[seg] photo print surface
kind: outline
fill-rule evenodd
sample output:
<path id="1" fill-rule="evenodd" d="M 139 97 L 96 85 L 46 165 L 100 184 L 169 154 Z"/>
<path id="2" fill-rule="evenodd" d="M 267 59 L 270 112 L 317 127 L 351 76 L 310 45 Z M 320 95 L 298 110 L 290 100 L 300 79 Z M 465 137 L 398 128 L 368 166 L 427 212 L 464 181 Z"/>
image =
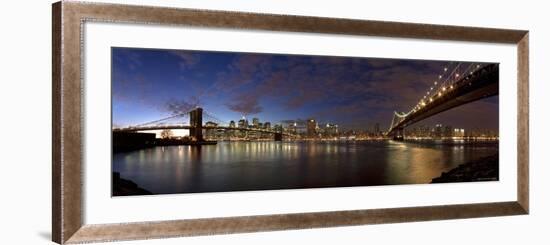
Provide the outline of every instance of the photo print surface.
<path id="1" fill-rule="evenodd" d="M 113 47 L 111 51 L 112 125 L 112 196 L 319 188 L 488 181 L 499 181 L 499 101 L 499 67 L 498 63 L 374 58 L 154 49 Z"/>

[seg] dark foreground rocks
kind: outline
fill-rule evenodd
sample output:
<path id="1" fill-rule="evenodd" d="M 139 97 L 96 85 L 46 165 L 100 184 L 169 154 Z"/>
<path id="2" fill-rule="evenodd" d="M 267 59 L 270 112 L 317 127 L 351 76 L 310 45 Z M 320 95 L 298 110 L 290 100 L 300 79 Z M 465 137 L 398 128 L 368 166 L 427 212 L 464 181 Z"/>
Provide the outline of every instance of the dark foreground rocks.
<path id="1" fill-rule="evenodd" d="M 499 178 L 499 161 L 498 154 L 486 157 L 470 162 L 462 164 L 455 168 L 447 172 L 442 173 L 440 177 L 434 178 L 431 183 L 438 183 L 461 182 L 491 181 L 497 181 Z"/>
<path id="2" fill-rule="evenodd" d="M 113 192 L 112 196 L 121 196 L 142 195 L 152 195 L 153 193 L 141 188 L 135 183 L 129 180 L 124 179 L 120 177 L 120 173 L 116 172 L 113 172 Z"/>

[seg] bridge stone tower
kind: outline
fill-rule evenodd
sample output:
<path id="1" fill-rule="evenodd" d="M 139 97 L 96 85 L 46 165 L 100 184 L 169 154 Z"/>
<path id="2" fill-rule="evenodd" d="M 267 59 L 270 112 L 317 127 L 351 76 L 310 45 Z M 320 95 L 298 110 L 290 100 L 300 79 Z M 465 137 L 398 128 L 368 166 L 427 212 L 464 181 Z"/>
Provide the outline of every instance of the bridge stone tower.
<path id="1" fill-rule="evenodd" d="M 399 141 L 403 141 L 404 139 L 404 128 L 400 127 L 401 128 L 396 128 L 398 129 L 394 132 L 393 139 L 394 140 Z"/>
<path id="2" fill-rule="evenodd" d="M 274 141 L 282 141 L 283 136 L 282 133 L 278 132 L 277 132 L 275 133 L 274 134 Z"/>
<path id="3" fill-rule="evenodd" d="M 193 126 L 190 130 L 190 136 L 195 140 L 199 142 L 204 141 L 203 135 L 202 132 L 202 126 L 203 128 L 202 119 L 203 109 L 199 107 L 198 107 L 191 111 L 190 112 L 190 126 Z"/>

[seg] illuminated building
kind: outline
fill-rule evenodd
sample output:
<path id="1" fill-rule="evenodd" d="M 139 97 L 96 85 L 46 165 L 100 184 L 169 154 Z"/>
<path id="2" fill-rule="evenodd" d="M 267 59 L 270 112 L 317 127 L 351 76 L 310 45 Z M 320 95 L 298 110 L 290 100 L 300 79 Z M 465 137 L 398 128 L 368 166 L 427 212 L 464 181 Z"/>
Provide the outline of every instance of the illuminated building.
<path id="1" fill-rule="evenodd" d="M 453 137 L 453 130 L 451 126 L 445 126 L 444 128 L 443 137 L 449 137 L 447 138 Z"/>
<path id="2" fill-rule="evenodd" d="M 217 136 L 217 129 L 208 129 L 210 127 L 217 127 L 218 125 L 219 124 L 209 121 L 204 124 L 205 128 L 208 128 L 205 131 L 205 138 L 209 139 L 211 140 L 216 138 Z"/>
<path id="3" fill-rule="evenodd" d="M 316 129 L 317 125 L 315 120 L 313 119 L 308 119 L 307 124 L 307 136 L 310 137 L 315 137 L 316 135 Z"/>
<path id="4" fill-rule="evenodd" d="M 326 136 L 337 136 L 338 134 L 338 125 L 332 124 L 326 124 L 324 130 L 325 137 Z"/>
<path id="5" fill-rule="evenodd" d="M 248 126 L 248 121 L 243 118 L 244 119 L 239 120 L 238 123 L 238 127 L 241 128 L 247 128 Z"/>
<path id="6" fill-rule="evenodd" d="M 443 135 L 443 128 L 442 124 L 436 124 L 434 129 L 433 132 L 433 137 L 437 138 L 441 138 Z"/>
<path id="7" fill-rule="evenodd" d="M 464 137 L 465 135 L 465 131 L 464 129 L 456 128 L 453 131 L 453 137 Z"/>
<path id="8" fill-rule="evenodd" d="M 259 118 L 253 118 L 252 122 L 252 126 L 255 128 L 259 128 L 259 123 L 260 125 Z"/>

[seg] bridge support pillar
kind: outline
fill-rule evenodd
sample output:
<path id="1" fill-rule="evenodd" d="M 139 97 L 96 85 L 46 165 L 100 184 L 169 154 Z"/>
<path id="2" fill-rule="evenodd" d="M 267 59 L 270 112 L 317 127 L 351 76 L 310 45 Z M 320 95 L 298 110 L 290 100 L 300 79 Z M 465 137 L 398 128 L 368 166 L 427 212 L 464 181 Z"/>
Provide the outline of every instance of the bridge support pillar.
<path id="1" fill-rule="evenodd" d="M 196 108 L 190 112 L 190 124 L 191 128 L 189 132 L 191 137 L 196 141 L 204 141 L 202 129 L 202 117 L 203 109 L 199 107 Z"/>
<path id="2" fill-rule="evenodd" d="M 404 137 L 403 128 L 397 128 L 393 136 L 393 140 L 399 141 L 403 141 L 404 139 Z"/>
<path id="3" fill-rule="evenodd" d="M 277 141 L 282 141 L 282 137 L 283 137 L 282 133 L 275 133 L 274 136 L 274 140 Z"/>

